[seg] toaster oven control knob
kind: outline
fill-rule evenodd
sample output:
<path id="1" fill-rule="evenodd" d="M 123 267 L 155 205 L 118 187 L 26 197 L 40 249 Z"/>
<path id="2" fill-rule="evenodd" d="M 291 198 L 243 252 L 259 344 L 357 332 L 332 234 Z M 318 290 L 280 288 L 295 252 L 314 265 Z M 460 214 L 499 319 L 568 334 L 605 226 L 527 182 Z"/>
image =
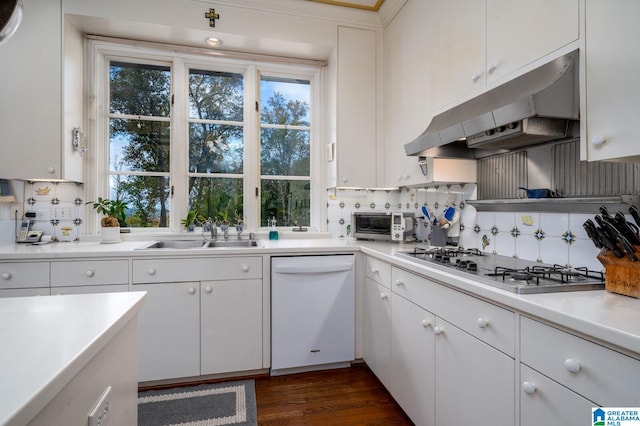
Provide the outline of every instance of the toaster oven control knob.
<path id="1" fill-rule="evenodd" d="M 564 365 L 567 370 L 571 373 L 575 374 L 580 372 L 582 367 L 582 365 L 579 361 L 572 358 L 569 358 L 564 361 Z"/>
<path id="2" fill-rule="evenodd" d="M 522 386 L 525 393 L 531 395 L 535 393 L 537 389 L 536 385 L 533 383 L 528 381 L 524 381 Z"/>
<path id="3" fill-rule="evenodd" d="M 489 321 L 484 318 L 478 318 L 477 320 L 477 324 L 479 328 L 483 329 L 488 327 L 489 325 Z"/>
<path id="4" fill-rule="evenodd" d="M 3 280 L 10 280 L 12 276 L 11 275 L 9 272 L 4 272 L 0 275 Z"/>

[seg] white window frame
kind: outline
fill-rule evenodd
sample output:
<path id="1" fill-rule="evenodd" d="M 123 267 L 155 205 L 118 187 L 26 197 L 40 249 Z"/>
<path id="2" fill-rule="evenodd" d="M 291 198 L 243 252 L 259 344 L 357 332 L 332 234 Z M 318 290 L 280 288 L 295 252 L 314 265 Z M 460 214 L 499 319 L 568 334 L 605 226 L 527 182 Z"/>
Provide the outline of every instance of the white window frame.
<path id="1" fill-rule="evenodd" d="M 244 212 L 247 230 L 264 231 L 267 227 L 260 227 L 260 194 L 256 198 L 255 187 L 261 186 L 259 146 L 260 124 L 260 113 L 255 111 L 255 102 L 259 96 L 260 74 L 308 80 L 311 84 L 311 134 L 310 194 L 311 206 L 309 229 L 313 231 L 326 231 L 326 193 L 324 159 L 325 133 L 325 91 L 326 67 L 318 65 L 297 64 L 293 61 L 257 61 L 248 54 L 246 59 L 217 57 L 212 62 L 203 50 L 202 54 L 177 51 L 175 46 L 168 46 L 165 50 L 161 44 L 154 48 L 134 44 L 122 44 L 109 41 L 89 39 L 87 43 L 86 81 L 87 106 L 85 127 L 88 141 L 85 172 L 85 195 L 88 201 L 108 196 L 107 161 L 109 154 L 108 104 L 109 98 L 109 85 L 108 72 L 110 60 L 115 60 L 167 65 L 171 68 L 173 104 L 171 114 L 171 150 L 170 159 L 173 190 L 170 212 L 170 226 L 166 228 L 131 228 L 132 233 L 145 235 L 174 233 L 181 232 L 180 219 L 186 217 L 188 206 L 188 156 L 184 144 L 188 142 L 188 122 L 187 76 L 189 68 L 212 69 L 242 74 L 245 78 L 244 93 L 244 162 L 243 166 Z M 99 221 L 94 211 L 87 207 L 86 213 L 85 232 L 91 234 L 99 232 Z M 224 175 L 213 175 L 210 177 L 224 177 Z"/>

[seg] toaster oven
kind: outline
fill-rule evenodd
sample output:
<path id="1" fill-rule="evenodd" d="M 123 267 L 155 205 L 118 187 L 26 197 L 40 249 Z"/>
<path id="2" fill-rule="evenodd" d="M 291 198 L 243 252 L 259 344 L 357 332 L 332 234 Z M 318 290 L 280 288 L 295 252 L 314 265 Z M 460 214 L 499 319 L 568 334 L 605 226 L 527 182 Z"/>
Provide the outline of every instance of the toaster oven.
<path id="1" fill-rule="evenodd" d="M 415 238 L 415 214 L 403 212 L 354 212 L 352 215 L 352 228 L 356 239 L 366 240 L 389 241 L 395 241 L 399 242 L 406 241 L 413 241 Z"/>

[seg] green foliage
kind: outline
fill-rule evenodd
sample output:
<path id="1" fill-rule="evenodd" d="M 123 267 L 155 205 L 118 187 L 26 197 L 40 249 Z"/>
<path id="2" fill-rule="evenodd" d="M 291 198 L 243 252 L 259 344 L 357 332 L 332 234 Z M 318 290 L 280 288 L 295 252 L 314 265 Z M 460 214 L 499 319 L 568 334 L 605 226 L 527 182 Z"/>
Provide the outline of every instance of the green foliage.
<path id="1" fill-rule="evenodd" d="M 198 219 L 199 215 L 197 211 L 195 210 L 189 210 L 187 214 L 186 218 L 182 219 L 181 223 L 185 229 L 186 229 L 195 224 Z"/>
<path id="2" fill-rule="evenodd" d="M 96 202 L 88 202 L 85 204 L 92 204 L 93 209 L 99 214 L 101 214 L 108 218 L 114 218 L 117 220 L 117 224 L 111 220 L 102 220 L 102 226 L 126 226 L 126 215 L 127 203 L 122 200 L 113 200 L 99 197 Z"/>

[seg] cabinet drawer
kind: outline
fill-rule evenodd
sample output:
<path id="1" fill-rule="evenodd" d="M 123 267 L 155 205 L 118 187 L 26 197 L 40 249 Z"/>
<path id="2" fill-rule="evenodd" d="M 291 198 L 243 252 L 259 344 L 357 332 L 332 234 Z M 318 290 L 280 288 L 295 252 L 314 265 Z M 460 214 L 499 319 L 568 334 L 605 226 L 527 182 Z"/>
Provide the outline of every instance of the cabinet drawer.
<path id="1" fill-rule="evenodd" d="M 377 259 L 367 256 L 367 277 L 382 285 L 386 286 L 388 288 L 390 287 L 391 277 L 391 267 L 389 264 Z"/>
<path id="2" fill-rule="evenodd" d="M 640 407 L 640 395 L 638 391 L 638 379 L 640 372 L 640 361 L 584 339 L 525 317 L 521 317 L 521 361 L 526 364 L 601 406 Z"/>
<path id="3" fill-rule="evenodd" d="M 49 262 L 19 263 L 0 263 L 0 289 L 24 288 L 49 287 Z"/>
<path id="4" fill-rule="evenodd" d="M 77 261 L 51 262 L 51 287 L 68 286 L 102 285 L 109 284 L 128 284 L 129 280 L 128 265 L 128 260 L 110 260 L 106 261 L 98 260 L 92 260 L 88 261 Z"/>
<path id="5" fill-rule="evenodd" d="M 392 279 L 393 291 L 424 308 L 470 334 L 510 356 L 515 357 L 515 314 L 511 311 L 462 293 L 409 272 L 396 268 L 392 268 Z"/>
<path id="6" fill-rule="evenodd" d="M 251 279 L 262 278 L 262 257 L 231 257 L 227 258 L 167 259 L 155 259 L 133 260 L 133 283 L 139 283 L 178 282 L 191 281 L 216 280 Z"/>

